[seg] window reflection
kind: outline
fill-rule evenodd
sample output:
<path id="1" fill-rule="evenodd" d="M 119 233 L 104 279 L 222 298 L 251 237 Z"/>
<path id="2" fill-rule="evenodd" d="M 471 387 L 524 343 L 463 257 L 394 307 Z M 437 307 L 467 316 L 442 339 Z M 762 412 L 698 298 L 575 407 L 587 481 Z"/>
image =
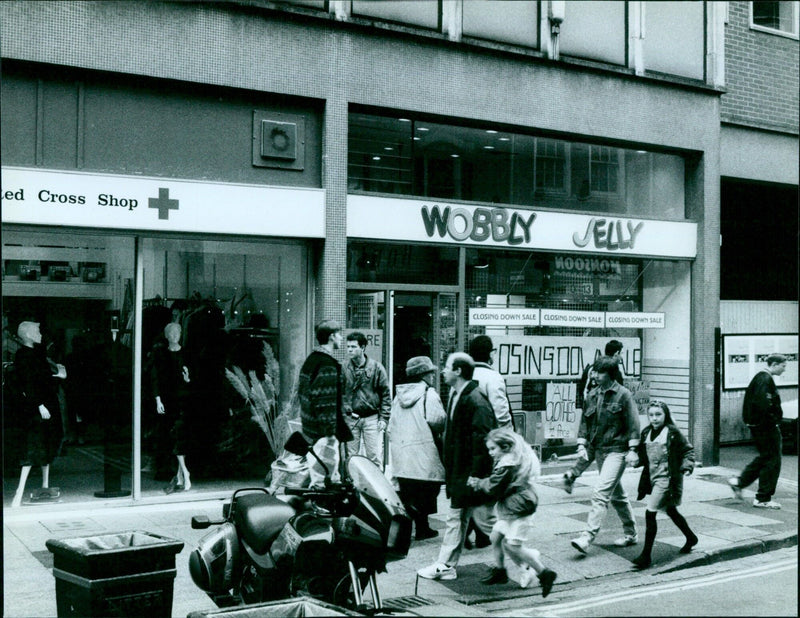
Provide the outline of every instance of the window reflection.
<path id="1" fill-rule="evenodd" d="M 684 160 L 676 155 L 590 144 L 522 134 L 498 129 L 455 126 L 415 119 L 371 115 L 354 112 L 350 114 L 348 172 L 350 190 L 493 203 L 513 204 L 571 210 L 607 212 L 672 220 L 684 220 Z"/>

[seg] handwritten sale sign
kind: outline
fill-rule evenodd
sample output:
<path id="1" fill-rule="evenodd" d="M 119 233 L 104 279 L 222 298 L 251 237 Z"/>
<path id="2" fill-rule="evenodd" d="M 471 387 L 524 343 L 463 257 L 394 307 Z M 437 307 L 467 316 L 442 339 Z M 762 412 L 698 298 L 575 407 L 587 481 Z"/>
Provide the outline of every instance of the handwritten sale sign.
<path id="1" fill-rule="evenodd" d="M 542 417 L 544 435 L 545 439 L 576 439 L 581 417 L 580 410 L 575 408 L 575 396 L 576 384 L 572 382 L 551 382 L 546 385 L 546 408 Z"/>

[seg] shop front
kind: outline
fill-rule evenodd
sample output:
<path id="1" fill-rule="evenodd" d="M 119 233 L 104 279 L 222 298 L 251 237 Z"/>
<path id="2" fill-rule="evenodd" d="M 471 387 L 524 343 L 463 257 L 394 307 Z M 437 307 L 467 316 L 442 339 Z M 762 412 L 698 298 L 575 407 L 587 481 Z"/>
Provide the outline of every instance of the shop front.
<path id="1" fill-rule="evenodd" d="M 9 386 L 14 379 L 16 351 L 25 343 L 16 336 L 20 322 L 38 322 L 49 362 L 65 366 L 67 376 L 53 379 L 57 400 L 49 420 L 36 421 L 56 457 L 49 470 L 49 485 L 60 489 L 60 501 L 93 501 L 106 498 L 152 499 L 180 491 L 205 492 L 228 488 L 232 479 L 262 484 L 274 451 L 258 420 L 282 410 L 289 403 L 293 382 L 306 353 L 312 321 L 311 239 L 324 238 L 325 205 L 323 189 L 272 186 L 3 166 L 3 340 L 5 497 L 10 500 L 17 488 L 20 462 L 33 464 L 22 503 L 49 499 L 35 491 L 42 486 L 38 460 L 28 450 L 31 425 L 22 406 L 15 406 Z M 244 399 L 252 392 L 263 393 L 263 398 Z M 176 479 L 184 463 L 189 475 Z M 175 335 L 179 350 L 169 340 Z"/>
<path id="2" fill-rule="evenodd" d="M 610 339 L 622 341 L 625 381 L 642 407 L 649 397 L 667 402 L 678 425 L 688 431 L 690 405 L 691 265 L 696 253 L 697 227 L 694 222 L 635 217 L 629 214 L 560 212 L 556 210 L 467 203 L 462 201 L 351 194 L 348 198 L 348 329 L 368 329 L 382 345 L 375 351 L 384 361 L 395 385 L 405 380 L 402 369 L 410 356 L 426 353 L 441 368 L 450 352 L 466 349 L 471 338 L 484 333 L 493 339 L 495 368 L 505 377 L 516 425 L 529 441 L 552 451 L 556 446 L 574 444 L 581 411 L 575 408 L 575 385 L 585 366 L 599 356 Z"/>

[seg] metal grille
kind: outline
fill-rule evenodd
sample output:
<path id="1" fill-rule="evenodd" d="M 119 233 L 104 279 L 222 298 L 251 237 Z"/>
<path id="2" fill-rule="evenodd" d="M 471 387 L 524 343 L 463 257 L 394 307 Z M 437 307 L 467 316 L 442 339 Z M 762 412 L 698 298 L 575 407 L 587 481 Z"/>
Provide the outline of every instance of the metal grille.
<path id="1" fill-rule="evenodd" d="M 382 604 L 386 608 L 400 610 L 417 608 L 426 606 L 430 606 L 434 604 L 432 601 L 416 595 L 399 597 L 384 600 Z"/>

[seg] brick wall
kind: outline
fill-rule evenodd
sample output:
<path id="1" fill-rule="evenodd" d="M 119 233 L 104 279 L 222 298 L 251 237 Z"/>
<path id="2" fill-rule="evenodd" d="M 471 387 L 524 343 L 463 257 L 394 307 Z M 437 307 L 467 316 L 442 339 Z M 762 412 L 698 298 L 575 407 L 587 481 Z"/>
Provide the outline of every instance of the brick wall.
<path id="1" fill-rule="evenodd" d="M 798 131 L 798 107 L 800 52 L 798 40 L 761 31 L 749 29 L 749 1 L 731 1 L 729 5 L 728 21 L 725 32 L 726 82 L 727 93 L 721 98 L 721 121 L 789 131 L 794 133 Z"/>

